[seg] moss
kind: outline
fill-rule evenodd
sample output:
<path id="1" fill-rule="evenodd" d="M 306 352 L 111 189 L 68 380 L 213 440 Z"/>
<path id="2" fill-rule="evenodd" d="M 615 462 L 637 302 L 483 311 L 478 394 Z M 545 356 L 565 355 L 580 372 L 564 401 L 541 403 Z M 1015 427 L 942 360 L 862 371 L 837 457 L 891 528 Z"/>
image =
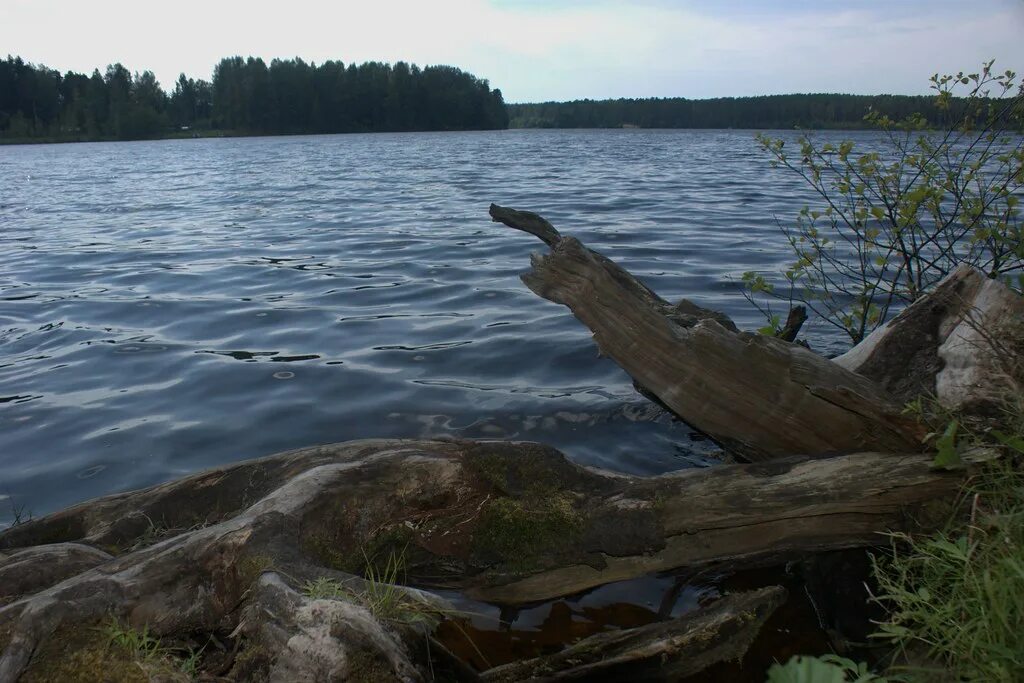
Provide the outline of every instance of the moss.
<path id="1" fill-rule="evenodd" d="M 415 540 L 415 534 L 413 530 L 404 524 L 398 524 L 381 531 L 370 538 L 362 547 L 359 559 L 363 562 L 360 571 L 364 575 L 371 571 L 379 573 L 383 570 L 391 557 L 404 557 L 409 546 Z"/>
<path id="2" fill-rule="evenodd" d="M 467 454 L 465 461 L 468 468 L 498 491 L 506 496 L 521 497 L 564 489 L 563 473 L 558 466 L 565 464 L 545 450 L 532 450 L 522 449 L 515 452 L 506 452 L 495 450 L 474 451 Z"/>
<path id="3" fill-rule="evenodd" d="M 348 680 L 352 683 L 375 683 L 387 681 L 396 681 L 400 680 L 395 674 L 389 664 L 381 656 L 362 650 L 355 650 L 348 657 Z"/>
<path id="4" fill-rule="evenodd" d="M 573 468 L 554 452 L 542 447 L 507 450 L 495 447 L 473 451 L 467 454 L 465 461 L 468 469 L 493 491 L 491 496 L 482 509 L 473 532 L 471 553 L 484 564 L 497 564 L 499 570 L 526 571 L 536 567 L 576 540 L 583 530 L 584 516 L 575 506 L 572 485 Z"/>
<path id="5" fill-rule="evenodd" d="M 266 681 L 269 677 L 269 672 L 274 660 L 267 651 L 260 647 L 245 643 L 239 653 L 235 658 L 230 677 L 232 680 L 245 681 Z"/>
<path id="6" fill-rule="evenodd" d="M 484 560 L 497 561 L 507 568 L 516 571 L 524 571 L 536 567 L 542 558 L 556 552 L 559 547 L 572 542 L 582 529 L 582 515 L 574 508 L 571 496 L 564 493 L 541 497 L 532 497 L 523 499 L 497 498 L 489 501 L 483 510 L 473 537 L 473 551 Z"/>
<path id="7" fill-rule="evenodd" d="M 369 569 L 380 568 L 391 555 L 402 555 L 415 539 L 415 531 L 401 522 L 381 525 L 365 539 L 361 539 L 358 532 L 354 527 L 354 516 L 341 506 L 322 516 L 315 524 L 316 529 L 305 536 L 302 544 L 305 551 L 317 560 L 321 565 L 349 573 L 365 575 Z"/>
<path id="8" fill-rule="evenodd" d="M 247 555 L 240 560 L 237 566 L 237 572 L 240 588 L 243 591 L 250 586 L 257 580 L 262 573 L 273 567 L 274 563 L 271 557 L 264 555 Z"/>
<path id="9" fill-rule="evenodd" d="M 303 521 L 303 530 L 301 544 L 305 552 L 316 560 L 323 566 L 351 573 L 357 573 L 362 565 L 361 556 L 354 549 L 359 512 L 340 501 L 334 501 L 310 512 Z"/>
<path id="10" fill-rule="evenodd" d="M 62 627 L 48 637 L 36 651 L 26 671 L 19 680 L 23 683 L 48 683 L 56 681 L 66 682 L 145 683 L 155 677 L 160 677 L 164 680 L 186 680 L 182 673 L 175 669 L 171 661 L 163 659 L 141 662 L 128 650 L 112 643 L 99 625 Z"/>

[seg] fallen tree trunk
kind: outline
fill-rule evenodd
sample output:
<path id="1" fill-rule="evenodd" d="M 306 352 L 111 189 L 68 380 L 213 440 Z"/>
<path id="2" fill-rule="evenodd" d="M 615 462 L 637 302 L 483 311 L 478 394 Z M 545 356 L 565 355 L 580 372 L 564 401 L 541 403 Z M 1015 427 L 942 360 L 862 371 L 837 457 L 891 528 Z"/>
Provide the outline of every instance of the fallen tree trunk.
<path id="1" fill-rule="evenodd" d="M 592 331 L 600 351 L 620 365 L 647 392 L 689 424 L 745 460 L 758 461 L 799 453 L 831 454 L 861 450 L 920 452 L 924 429 L 901 414 L 901 407 L 875 383 L 798 345 L 776 338 L 741 332 L 724 316 L 684 300 L 674 307 L 612 261 L 588 249 L 572 236 L 563 236 L 541 216 L 491 204 L 490 213 L 493 220 L 537 236 L 551 248 L 550 254 L 531 256 L 532 269 L 521 277 L 526 285 L 542 298 L 568 306 L 574 315 Z"/>
<path id="2" fill-rule="evenodd" d="M 998 414 L 1007 396 L 1019 394 L 1024 383 L 1024 298 L 1000 281 L 988 278 L 977 269 L 964 264 L 941 280 L 928 295 L 917 300 L 851 350 L 835 359 L 835 363 L 875 381 L 902 402 L 922 396 L 934 396 L 945 409 L 972 414 Z"/>
<path id="3" fill-rule="evenodd" d="M 218 468 L 146 490 L 98 499 L 0 532 L 0 574 L 15 562 L 23 573 L 63 555 L 78 563 L 71 572 L 50 572 L 6 595 L 0 608 L 0 681 L 69 676 L 61 666 L 76 664 L 61 640 L 114 616 L 174 643 L 201 633 L 234 642 L 223 670 L 236 679 L 246 679 L 255 668 L 271 678 L 331 680 L 361 670 L 411 680 L 423 678 L 423 626 L 451 609 L 442 600 L 411 588 L 380 592 L 401 576 L 387 569 L 401 562 L 403 582 L 412 586 L 457 588 L 480 600 L 517 604 L 570 594 L 605 583 L 669 569 L 706 567 L 710 564 L 771 562 L 818 550 L 877 544 L 883 531 L 907 528 L 911 517 L 920 521 L 931 501 L 951 497 L 961 479 L 959 474 L 929 471 L 926 456 L 864 453 L 818 460 L 799 456 L 768 463 L 724 466 L 645 479 L 614 475 L 573 465 L 554 449 L 531 443 L 365 441 L 312 448 Z M 331 588 L 329 599 L 302 588 L 318 580 Z M 88 640 L 80 648 L 100 647 Z"/>
<path id="4" fill-rule="evenodd" d="M 500 666 L 485 672 L 482 678 L 487 683 L 547 682 L 585 680 L 676 681 L 699 672 L 718 662 L 741 659 L 766 619 L 786 599 L 785 590 L 780 587 L 771 587 L 727 596 L 708 607 L 682 617 L 637 628 L 598 634 L 585 639 L 555 654 Z"/>

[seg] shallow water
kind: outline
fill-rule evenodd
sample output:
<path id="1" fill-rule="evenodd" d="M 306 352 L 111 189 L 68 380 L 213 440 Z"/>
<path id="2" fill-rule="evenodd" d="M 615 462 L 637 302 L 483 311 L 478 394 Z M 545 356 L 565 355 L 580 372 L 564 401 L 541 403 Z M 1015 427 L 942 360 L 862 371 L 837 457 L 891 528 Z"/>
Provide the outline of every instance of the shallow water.
<path id="1" fill-rule="evenodd" d="M 708 463 L 712 447 L 634 392 L 628 377 L 609 360 L 599 359 L 588 332 L 564 308 L 537 298 L 517 279 L 542 243 L 489 222 L 489 202 L 534 210 L 632 270 L 667 298 L 687 297 L 731 315 L 744 328 L 763 324 L 740 295 L 739 274 L 750 269 L 773 270 L 788 258 L 774 218 L 791 219 L 809 197 L 796 178 L 770 167 L 750 131 L 648 131 L 626 130 L 351 135 L 0 147 L 0 526 L 10 522 L 17 506 L 38 515 L 90 497 L 161 482 L 209 466 L 307 445 L 366 437 L 460 437 L 529 439 L 552 443 L 580 462 L 643 475 Z M 809 339 L 818 350 L 839 350 L 842 340 L 812 327 Z"/>

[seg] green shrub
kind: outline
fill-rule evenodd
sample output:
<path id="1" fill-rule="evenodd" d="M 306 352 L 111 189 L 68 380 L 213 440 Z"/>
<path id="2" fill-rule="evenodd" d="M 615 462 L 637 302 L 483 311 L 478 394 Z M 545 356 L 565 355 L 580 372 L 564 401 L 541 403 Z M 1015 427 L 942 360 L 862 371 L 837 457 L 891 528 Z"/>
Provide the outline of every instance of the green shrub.
<path id="1" fill-rule="evenodd" d="M 918 114 L 899 122 L 870 111 L 865 118 L 883 130 L 884 143 L 865 152 L 852 141 L 818 144 L 807 133 L 798 138 L 795 150 L 782 139 L 758 135 L 760 146 L 772 156 L 771 165 L 788 169 L 804 179 L 821 201 L 818 207 L 804 207 L 793 225 L 779 224 L 796 258 L 784 273 L 786 287 L 778 287 L 753 271 L 743 276 L 748 298 L 772 320 L 770 306 L 756 302 L 774 298 L 803 304 L 823 320 L 846 333 L 855 344 L 961 263 L 973 264 L 991 276 L 1011 280 L 1024 270 L 1024 234 L 1019 218 L 1019 196 L 1024 186 L 1024 138 L 1018 135 L 1024 125 L 1024 86 L 1010 70 L 997 74 L 988 61 L 978 73 L 931 77 L 937 108 L 947 116 L 947 127 L 940 131 L 926 130 L 927 121 Z"/>

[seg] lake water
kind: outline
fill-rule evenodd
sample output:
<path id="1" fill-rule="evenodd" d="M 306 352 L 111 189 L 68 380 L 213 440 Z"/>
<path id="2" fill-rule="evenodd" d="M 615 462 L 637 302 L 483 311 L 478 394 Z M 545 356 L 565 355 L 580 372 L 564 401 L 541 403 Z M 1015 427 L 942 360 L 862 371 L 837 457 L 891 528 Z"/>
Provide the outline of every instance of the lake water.
<path id="1" fill-rule="evenodd" d="M 211 466 L 301 446 L 366 437 L 456 437 L 525 439 L 549 442 L 581 462 L 642 475 L 707 464 L 713 447 L 634 392 L 628 377 L 610 361 L 598 358 L 588 332 L 565 308 L 536 298 L 518 279 L 540 241 L 489 221 L 489 202 L 536 211 L 640 276 L 667 299 L 684 296 L 727 313 L 747 329 L 764 324 L 740 295 L 739 274 L 750 269 L 773 270 L 789 257 L 774 219 L 789 220 L 811 198 L 795 177 L 770 167 L 750 131 L 518 131 L 474 133 L 347 135 L 0 147 L 0 526 L 10 522 L 17 506 L 38 515 L 98 495 L 154 484 Z M 841 350 L 842 340 L 812 326 L 808 336 L 818 350 Z M 871 141 L 873 133 L 846 134 Z"/>

